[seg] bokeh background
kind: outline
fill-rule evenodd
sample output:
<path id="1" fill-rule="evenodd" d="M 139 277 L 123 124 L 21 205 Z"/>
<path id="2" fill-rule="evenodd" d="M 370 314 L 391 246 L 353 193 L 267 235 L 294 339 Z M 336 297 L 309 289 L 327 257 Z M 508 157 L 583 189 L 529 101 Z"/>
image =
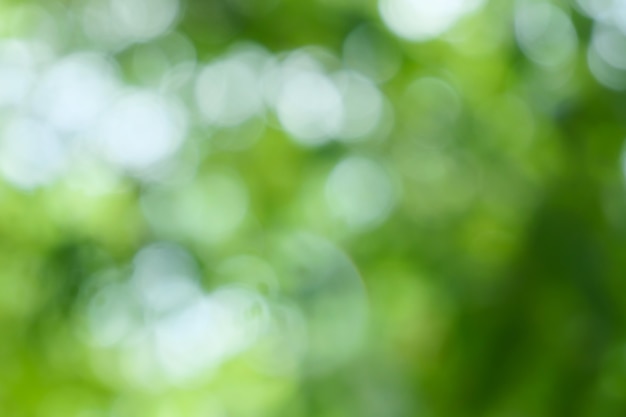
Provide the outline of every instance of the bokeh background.
<path id="1" fill-rule="evenodd" d="M 623 145 L 626 134 L 626 6 L 625 0 L 41 0 L 0 0 L 0 415 L 4 417 L 526 417 L 625 416 L 626 408 L 626 200 Z"/>

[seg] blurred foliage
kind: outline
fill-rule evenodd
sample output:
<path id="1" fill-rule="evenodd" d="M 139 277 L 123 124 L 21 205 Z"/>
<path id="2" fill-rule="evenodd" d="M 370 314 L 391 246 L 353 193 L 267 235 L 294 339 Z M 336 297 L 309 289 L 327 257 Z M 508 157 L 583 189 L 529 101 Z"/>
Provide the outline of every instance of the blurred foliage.
<path id="1" fill-rule="evenodd" d="M 622 416 L 626 407 L 625 193 L 622 149 L 626 131 L 626 2 L 419 0 L 97 0 L 31 1 L 3 0 L 0 9 L 0 415 L 10 417 L 483 416 L 491 417 Z"/>

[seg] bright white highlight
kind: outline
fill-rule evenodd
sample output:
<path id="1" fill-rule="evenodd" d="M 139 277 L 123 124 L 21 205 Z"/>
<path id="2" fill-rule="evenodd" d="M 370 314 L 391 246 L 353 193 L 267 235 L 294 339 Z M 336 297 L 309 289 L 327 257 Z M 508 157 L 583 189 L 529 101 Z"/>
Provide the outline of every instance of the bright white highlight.
<path id="1" fill-rule="evenodd" d="M 301 144 L 311 146 L 323 144 L 338 134 L 341 129 L 344 115 L 341 94 L 333 82 L 323 73 L 303 70 L 288 74 L 277 100 L 277 111 L 279 119 L 285 130 L 289 133 Z"/>
<path id="2" fill-rule="evenodd" d="M 234 287 L 225 287 L 212 293 L 200 300 L 185 307 L 157 324 L 156 331 L 158 357 L 165 372 L 174 380 L 186 379 L 213 368 L 250 347 L 264 331 L 269 319 L 267 304 L 261 296 L 244 288 Z"/>
<path id="3" fill-rule="evenodd" d="M 97 128 L 97 133 L 100 147 L 109 161 L 125 169 L 136 171 L 144 170 L 170 157 L 178 148 L 185 137 L 186 129 L 186 124 L 181 110 L 166 101 L 156 93 L 138 91 L 128 94 L 117 101 L 112 109 L 104 115 L 103 119 Z"/>
<path id="4" fill-rule="evenodd" d="M 47 126 L 34 120 L 26 119 L 18 119 L 9 122 L 3 131 L 0 140 L 0 171 L 5 178 L 19 188 L 30 189 L 50 184 L 59 178 L 64 172 L 67 160 L 66 148 L 54 131 Z"/>
<path id="5" fill-rule="evenodd" d="M 320 146 L 334 140 L 349 142 L 369 138 L 379 126 L 382 119 L 385 101 L 383 95 L 376 85 L 368 78 L 356 71 L 345 70 L 329 74 L 322 62 L 333 59 L 322 50 L 315 55 L 309 51 L 296 51 L 280 61 L 273 62 L 267 66 L 262 78 L 263 96 L 267 104 L 275 110 L 280 125 L 295 142 L 305 147 Z"/>
<path id="6" fill-rule="evenodd" d="M 384 23 L 395 33 L 399 36 L 414 41 L 425 41 L 438 37 L 450 29 L 465 15 L 475 10 L 482 4 L 482 0 L 379 0 L 379 10 Z"/>
<path id="7" fill-rule="evenodd" d="M 15 41 L 5 41 L 0 44 L 0 108 L 7 106 L 17 106 L 23 103 L 33 84 L 36 78 L 35 63 L 36 65 L 36 49 L 32 45 L 25 42 Z"/>
<path id="8" fill-rule="evenodd" d="M 90 127 L 112 101 L 117 89 L 117 83 L 113 66 L 106 58 L 100 55 L 84 53 L 68 56 L 57 63 L 45 74 L 38 87 L 33 102 L 36 112 L 46 119 L 57 128 L 66 131 L 73 132 Z"/>
<path id="9" fill-rule="evenodd" d="M 251 289 L 233 285 L 221 287 L 210 293 L 204 293 L 198 280 L 196 267 L 191 257 L 179 247 L 164 243 L 157 243 L 144 248 L 135 256 L 133 273 L 130 280 L 122 283 L 116 282 L 104 286 L 92 300 L 87 310 L 92 344 L 103 347 L 119 347 L 124 355 L 122 366 L 124 373 L 142 383 L 155 383 L 154 377 L 164 377 L 167 382 L 182 383 L 199 377 L 252 346 L 267 329 L 271 321 L 269 306 L 263 297 Z M 133 364 L 132 369 L 126 369 L 128 364 Z"/>

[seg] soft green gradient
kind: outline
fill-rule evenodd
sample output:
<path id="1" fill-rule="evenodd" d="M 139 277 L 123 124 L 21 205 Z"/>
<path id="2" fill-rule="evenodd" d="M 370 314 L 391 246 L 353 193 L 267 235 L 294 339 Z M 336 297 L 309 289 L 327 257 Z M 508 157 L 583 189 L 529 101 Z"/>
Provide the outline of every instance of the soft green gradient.
<path id="1" fill-rule="evenodd" d="M 626 3 L 589 1 L 339 0 L 138 0 L 0 1 L 0 417 L 577 417 L 623 416 L 626 408 L 626 205 L 622 149 L 626 131 Z"/>

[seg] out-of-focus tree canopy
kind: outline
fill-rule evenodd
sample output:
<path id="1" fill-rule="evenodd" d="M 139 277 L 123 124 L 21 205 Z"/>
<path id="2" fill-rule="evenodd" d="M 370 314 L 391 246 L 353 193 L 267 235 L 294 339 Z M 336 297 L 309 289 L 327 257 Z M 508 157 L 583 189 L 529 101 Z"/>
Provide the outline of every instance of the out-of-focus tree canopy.
<path id="1" fill-rule="evenodd" d="M 626 0 L 463 0 L 0 0 L 0 416 L 7 417 L 557 417 L 618 417 L 626 413 L 626 198 L 623 150 L 626 127 Z"/>

